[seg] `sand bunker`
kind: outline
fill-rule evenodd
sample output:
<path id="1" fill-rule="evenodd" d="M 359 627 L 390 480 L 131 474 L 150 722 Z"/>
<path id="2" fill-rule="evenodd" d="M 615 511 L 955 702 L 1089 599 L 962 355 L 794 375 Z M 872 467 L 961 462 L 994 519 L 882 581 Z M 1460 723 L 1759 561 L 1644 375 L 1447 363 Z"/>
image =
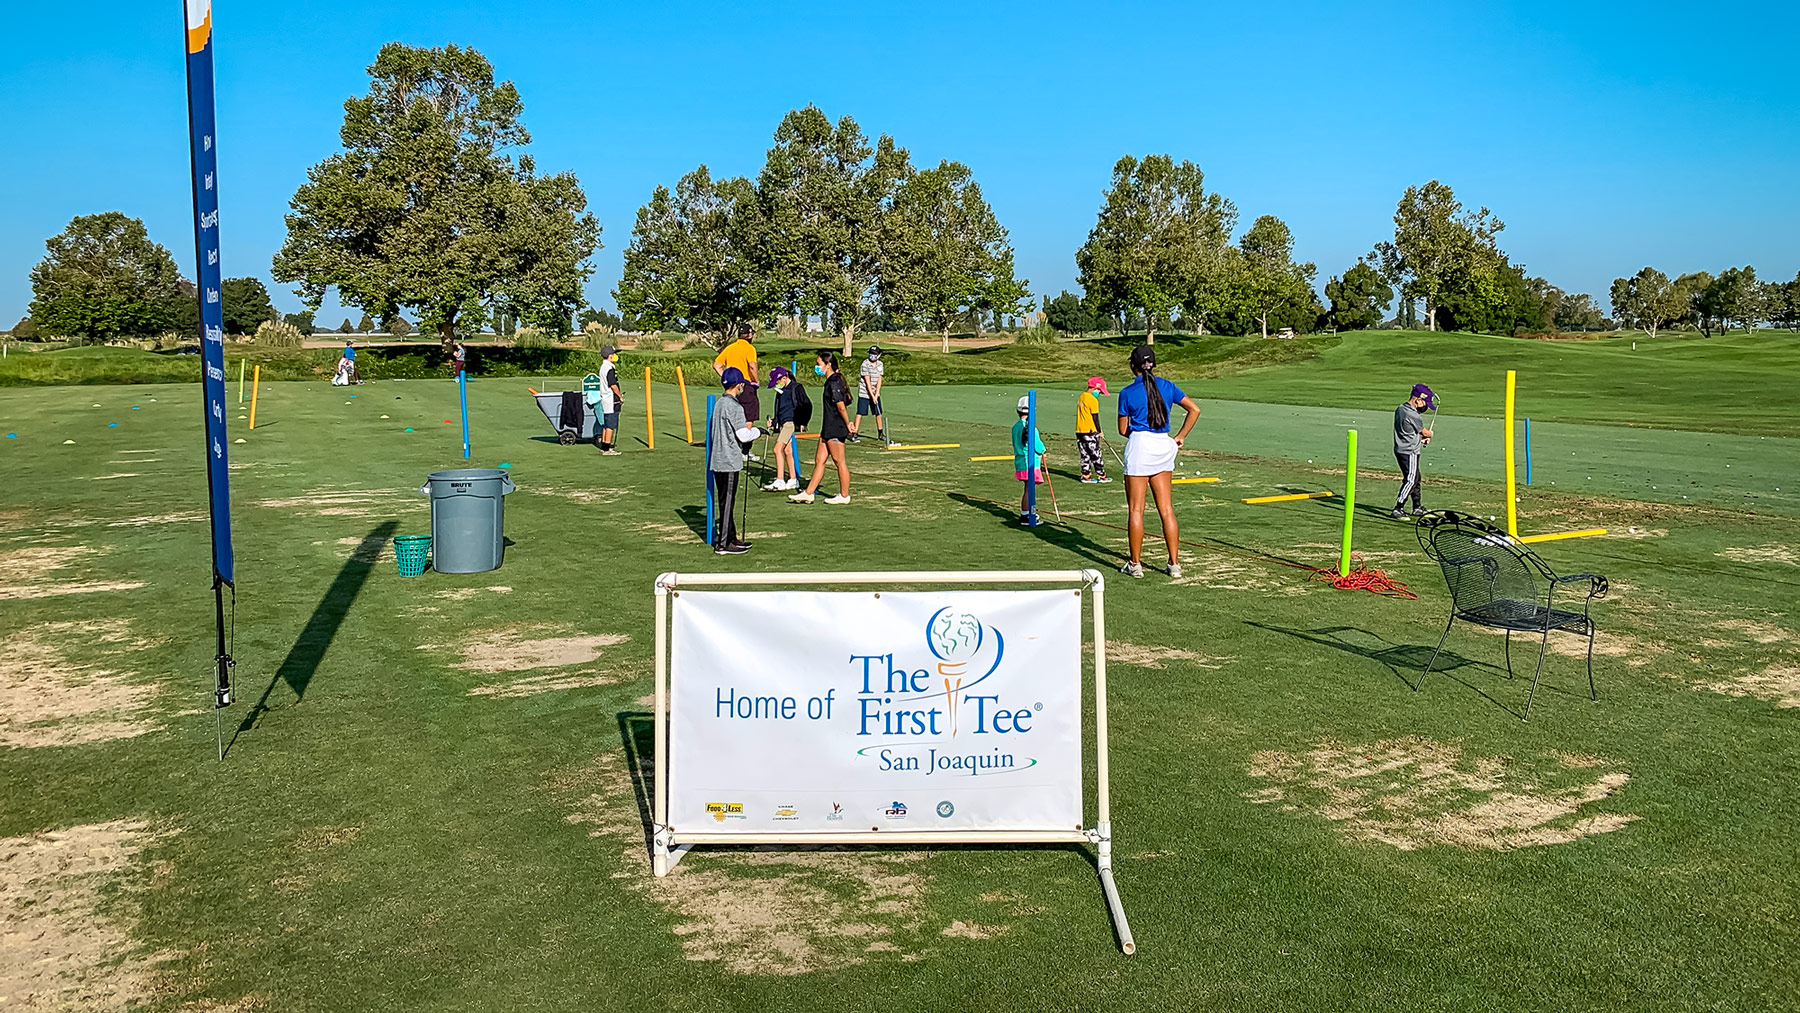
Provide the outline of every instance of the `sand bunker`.
<path id="1" fill-rule="evenodd" d="M 129 590 L 145 586 L 143 581 L 91 580 L 59 581 L 48 579 L 53 571 L 68 568 L 84 560 L 101 554 L 102 550 L 85 546 L 35 546 L 1 551 L 0 552 L 0 600 L 32 599 L 120 590 Z"/>
<path id="2" fill-rule="evenodd" d="M 586 664 L 598 658 L 603 648 L 625 643 L 630 639 L 628 635 L 536 636 L 553 631 L 552 626 L 524 625 L 474 635 L 453 645 L 421 645 L 420 650 L 449 648 L 461 652 L 464 660 L 451 666 L 487 673 L 511 672 Z"/>
<path id="3" fill-rule="evenodd" d="M 549 789 L 574 801 L 566 821 L 591 827 L 589 836 L 617 846 L 615 877 L 662 906 L 678 920 L 675 930 L 688 960 L 714 962 L 736 974 L 794 975 L 857 964 L 883 953 L 903 961 L 918 957 L 925 913 L 922 899 L 930 880 L 923 869 L 924 853 L 877 849 L 755 851 L 711 848 L 690 854 L 663 880 L 651 876 L 644 821 L 621 749 L 601 754 L 583 768 L 553 777 Z"/>
<path id="4" fill-rule="evenodd" d="M 127 867 L 151 837 L 144 822 L 121 820 L 0 839 L 0 925 L 5 926 L 0 949 L 0 1008 L 18 1011 L 125 1010 L 150 998 L 153 972 L 146 958 L 135 952 L 123 924 L 102 900 L 102 890 Z"/>
<path id="5" fill-rule="evenodd" d="M 1108 662 L 1159 670 L 1165 669 L 1167 662 L 1186 662 L 1201 668 L 1216 670 L 1234 658 L 1227 657 L 1216 658 L 1179 648 L 1135 645 L 1127 642 L 1108 640 L 1106 653 Z"/>
<path id="6" fill-rule="evenodd" d="M 1739 563 L 1757 564 L 1800 565 L 1800 551 L 1791 546 L 1777 543 L 1756 547 L 1729 547 L 1719 551 L 1717 555 Z"/>
<path id="7" fill-rule="evenodd" d="M 1274 750 L 1257 753 L 1249 763 L 1249 774 L 1270 784 L 1244 796 L 1256 804 L 1279 803 L 1282 810 L 1301 811 L 1332 821 L 1351 840 L 1377 842 L 1405 850 L 1436 846 L 1499 850 L 1566 843 L 1618 829 L 1639 818 L 1632 814 L 1600 813 L 1581 815 L 1582 808 L 1609 798 L 1625 786 L 1630 776 L 1592 757 L 1553 754 L 1530 766 L 1508 757 L 1466 758 L 1459 747 L 1422 738 L 1406 738 L 1350 747 L 1327 742 L 1301 754 Z"/>
<path id="8" fill-rule="evenodd" d="M 45 623 L 21 629 L 0 640 L 0 745 L 18 748 L 72 745 L 138 736 L 155 730 L 158 726 L 144 716 L 159 689 L 153 684 L 134 682 L 115 671 L 73 661 L 64 654 L 61 645 L 71 644 L 116 646 L 122 650 L 137 650 L 149 645 L 130 636 L 128 621 L 118 619 Z"/>

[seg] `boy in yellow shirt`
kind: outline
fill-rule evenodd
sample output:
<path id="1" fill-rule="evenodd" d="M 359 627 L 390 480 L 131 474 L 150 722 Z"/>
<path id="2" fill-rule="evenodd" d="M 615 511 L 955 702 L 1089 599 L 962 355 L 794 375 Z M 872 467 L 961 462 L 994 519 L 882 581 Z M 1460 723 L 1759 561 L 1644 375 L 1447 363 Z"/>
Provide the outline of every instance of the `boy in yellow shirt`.
<path id="1" fill-rule="evenodd" d="M 1096 376 L 1088 380 L 1088 389 L 1078 398 L 1077 409 L 1076 436 L 1080 456 L 1081 482 L 1091 484 L 1110 483 L 1111 479 L 1106 476 L 1101 446 L 1102 437 L 1097 423 L 1099 411 L 1098 395 L 1109 395 L 1103 378 Z"/>

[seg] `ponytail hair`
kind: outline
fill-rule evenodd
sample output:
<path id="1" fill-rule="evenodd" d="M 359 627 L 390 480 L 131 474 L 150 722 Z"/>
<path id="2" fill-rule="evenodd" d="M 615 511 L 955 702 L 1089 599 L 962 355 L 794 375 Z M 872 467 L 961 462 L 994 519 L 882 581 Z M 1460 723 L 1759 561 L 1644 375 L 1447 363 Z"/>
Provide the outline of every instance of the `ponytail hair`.
<path id="1" fill-rule="evenodd" d="M 836 372 L 840 370 L 838 359 L 836 353 L 828 350 L 819 350 L 816 354 L 818 361 L 822 364 L 828 365 L 832 371 Z"/>
<path id="2" fill-rule="evenodd" d="M 1146 396 L 1147 419 L 1152 430 L 1163 430 L 1167 428 L 1169 420 L 1168 407 L 1154 373 L 1155 362 L 1149 362 L 1140 366 L 1140 375 L 1144 384 Z"/>

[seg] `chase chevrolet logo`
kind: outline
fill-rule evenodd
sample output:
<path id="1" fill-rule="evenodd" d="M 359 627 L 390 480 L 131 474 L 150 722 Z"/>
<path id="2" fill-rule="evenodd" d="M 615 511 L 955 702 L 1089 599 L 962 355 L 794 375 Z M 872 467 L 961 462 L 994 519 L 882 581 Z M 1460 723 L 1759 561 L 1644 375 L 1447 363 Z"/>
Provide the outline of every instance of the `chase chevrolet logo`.
<path id="1" fill-rule="evenodd" d="M 797 808 L 791 804 L 778 806 L 774 812 L 773 819 L 777 821 L 793 821 L 799 819 L 798 815 Z"/>
<path id="2" fill-rule="evenodd" d="M 884 810 L 883 814 L 887 819 L 894 820 L 904 819 L 907 817 L 908 809 L 905 803 L 898 801 L 893 801 L 889 807 Z"/>
<path id="3" fill-rule="evenodd" d="M 745 819 L 743 803 L 739 802 L 708 802 L 705 806 L 706 813 L 717 822 L 723 822 L 728 819 Z"/>

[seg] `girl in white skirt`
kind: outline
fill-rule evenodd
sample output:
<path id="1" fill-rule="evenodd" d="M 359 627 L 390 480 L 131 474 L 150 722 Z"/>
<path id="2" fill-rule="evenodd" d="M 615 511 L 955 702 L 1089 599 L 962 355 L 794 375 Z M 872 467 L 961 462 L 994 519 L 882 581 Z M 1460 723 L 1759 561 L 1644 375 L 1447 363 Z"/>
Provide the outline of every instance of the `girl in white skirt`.
<path id="1" fill-rule="evenodd" d="M 1132 351 L 1129 362 L 1136 379 L 1118 393 L 1118 430 L 1126 439 L 1124 461 L 1129 512 L 1130 559 L 1120 568 L 1126 575 L 1140 579 L 1144 574 L 1141 558 L 1147 490 L 1153 490 L 1168 551 L 1168 573 L 1173 579 L 1182 576 L 1178 558 L 1179 533 L 1172 503 L 1171 473 L 1176 454 L 1198 418 L 1198 407 L 1174 382 L 1154 376 L 1155 350 L 1146 344 Z M 1169 405 L 1178 404 L 1187 412 L 1178 435 L 1170 436 Z"/>

